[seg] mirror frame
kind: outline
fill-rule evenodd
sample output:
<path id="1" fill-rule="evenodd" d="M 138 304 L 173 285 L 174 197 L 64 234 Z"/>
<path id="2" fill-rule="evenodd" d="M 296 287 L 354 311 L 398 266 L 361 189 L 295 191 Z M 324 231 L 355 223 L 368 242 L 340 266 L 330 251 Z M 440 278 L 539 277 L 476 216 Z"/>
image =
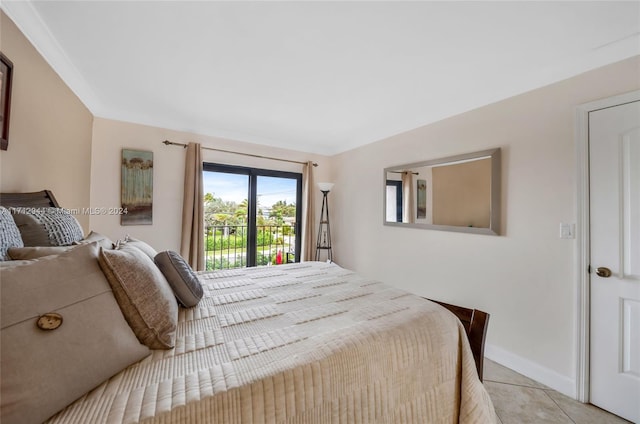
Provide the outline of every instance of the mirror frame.
<path id="1" fill-rule="evenodd" d="M 492 235 L 500 235 L 501 211 L 501 148 L 495 148 L 486 150 L 425 161 L 406 164 L 385 168 L 383 171 L 383 192 L 382 213 L 383 225 L 407 228 L 415 228 L 470 233 Z M 387 221 L 386 216 L 387 193 L 386 186 L 388 172 L 400 169 L 408 169 L 446 163 L 452 163 L 472 159 L 486 158 L 491 158 L 491 184 L 490 191 L 491 195 L 490 208 L 490 223 L 488 228 L 415 223 L 407 223 Z"/>

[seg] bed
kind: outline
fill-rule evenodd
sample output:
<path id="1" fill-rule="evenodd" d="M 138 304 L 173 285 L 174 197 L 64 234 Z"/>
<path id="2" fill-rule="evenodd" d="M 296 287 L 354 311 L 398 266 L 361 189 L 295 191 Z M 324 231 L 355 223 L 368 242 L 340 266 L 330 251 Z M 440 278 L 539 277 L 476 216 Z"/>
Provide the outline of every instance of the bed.
<path id="1" fill-rule="evenodd" d="M 50 418 L 50 423 L 163 423 L 186 422 L 241 423 L 349 423 L 353 422 L 406 423 L 492 423 L 495 416 L 491 401 L 479 378 L 479 365 L 470 347 L 469 336 L 482 339 L 473 343 L 480 361 L 488 316 L 463 308 L 458 310 L 466 325 L 452 313 L 459 306 L 438 304 L 357 274 L 332 263 L 305 262 L 283 265 L 197 273 L 204 295 L 195 307 L 179 308 L 174 348 L 156 350 L 112 376 Z"/>

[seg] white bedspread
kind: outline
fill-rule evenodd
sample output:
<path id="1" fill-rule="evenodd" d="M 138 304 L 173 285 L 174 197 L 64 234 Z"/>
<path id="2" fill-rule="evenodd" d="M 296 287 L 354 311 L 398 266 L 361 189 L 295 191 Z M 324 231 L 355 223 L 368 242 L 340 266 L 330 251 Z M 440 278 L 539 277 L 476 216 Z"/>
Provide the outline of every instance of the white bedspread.
<path id="1" fill-rule="evenodd" d="M 461 325 L 453 315 L 440 306 L 405 292 L 359 276 L 334 264 L 308 262 L 286 265 L 200 273 L 206 295 L 196 307 L 180 311 L 176 349 L 154 351 L 152 355 L 115 376 L 52 418 L 53 423 L 209 422 L 214 423 L 494 423 L 494 412 L 489 396 L 477 377 L 473 358 Z"/>

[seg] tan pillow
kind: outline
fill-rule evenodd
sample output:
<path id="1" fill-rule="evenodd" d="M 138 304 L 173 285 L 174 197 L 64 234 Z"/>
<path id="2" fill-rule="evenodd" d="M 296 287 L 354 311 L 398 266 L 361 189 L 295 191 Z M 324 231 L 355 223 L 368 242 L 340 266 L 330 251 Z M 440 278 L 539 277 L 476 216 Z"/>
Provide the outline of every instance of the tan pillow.
<path id="1" fill-rule="evenodd" d="M 0 261 L 0 271 L 4 271 L 4 269 L 10 268 L 18 266 L 30 264 L 37 261 L 37 259 L 32 259 L 30 260 L 18 260 Z M 0 274 L 0 282 L 1 284 L 2 276 L 3 274 Z"/>
<path id="2" fill-rule="evenodd" d="M 8 249 L 8 254 L 12 260 L 30 260 L 52 255 L 58 255 L 74 248 L 76 246 L 40 246 L 36 247 L 13 247 Z"/>
<path id="3" fill-rule="evenodd" d="M 95 242 L 99 242 L 100 246 L 106 249 L 114 249 L 114 243 L 107 237 L 101 234 L 94 231 L 91 231 L 88 236 L 81 240 L 74 242 L 75 245 L 84 244 Z"/>
<path id="4" fill-rule="evenodd" d="M 133 246 L 145 253 L 151 260 L 153 262 L 156 255 L 157 255 L 157 251 L 147 243 L 143 241 L 131 238 L 127 236 L 126 241 L 126 245 Z"/>
<path id="5" fill-rule="evenodd" d="M 171 288 L 159 269 L 147 255 L 135 247 L 126 244 L 118 250 L 112 250 L 100 249 L 99 263 L 113 290 L 116 298 L 124 315 L 140 342 L 153 349 L 166 349 L 174 347 L 177 323 L 178 307 L 177 302 Z"/>
<path id="6" fill-rule="evenodd" d="M 84 394 L 129 365 L 149 355 L 148 349 L 140 343 L 125 320 L 97 261 L 98 244 L 89 244 L 58 255 L 40 259 L 29 264 L 2 270 L 2 295 L 0 299 L 1 341 L 0 422 L 32 423 L 42 422 Z M 59 323 L 60 319 L 40 320 L 42 315 L 54 312 L 62 317 L 61 326 L 52 330 L 42 330 L 37 325 L 39 319 L 42 326 Z"/>

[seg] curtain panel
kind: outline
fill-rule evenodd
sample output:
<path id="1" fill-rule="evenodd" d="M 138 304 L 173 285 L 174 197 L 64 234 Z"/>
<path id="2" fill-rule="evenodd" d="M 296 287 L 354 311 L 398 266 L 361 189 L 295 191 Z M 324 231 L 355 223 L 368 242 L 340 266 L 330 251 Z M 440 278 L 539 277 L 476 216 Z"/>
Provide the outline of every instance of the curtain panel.
<path id="1" fill-rule="evenodd" d="M 413 176 L 411 171 L 405 171 L 402 173 L 403 207 L 403 217 L 402 222 L 407 223 L 415 223 L 415 204 L 414 195 Z"/>
<path id="2" fill-rule="evenodd" d="M 315 224 L 314 201 L 314 181 L 313 170 L 314 166 L 312 161 L 308 161 L 304 167 L 303 172 L 303 200 L 304 208 L 303 212 L 302 239 L 302 250 L 301 261 L 311 261 L 315 260 L 314 228 Z"/>
<path id="3" fill-rule="evenodd" d="M 203 201 L 203 164 L 201 154 L 201 145 L 198 143 L 188 143 L 186 150 L 186 157 L 183 201 L 182 218 L 181 255 L 190 265 L 195 271 L 201 271 L 205 269 L 204 254 L 204 224 Z"/>

